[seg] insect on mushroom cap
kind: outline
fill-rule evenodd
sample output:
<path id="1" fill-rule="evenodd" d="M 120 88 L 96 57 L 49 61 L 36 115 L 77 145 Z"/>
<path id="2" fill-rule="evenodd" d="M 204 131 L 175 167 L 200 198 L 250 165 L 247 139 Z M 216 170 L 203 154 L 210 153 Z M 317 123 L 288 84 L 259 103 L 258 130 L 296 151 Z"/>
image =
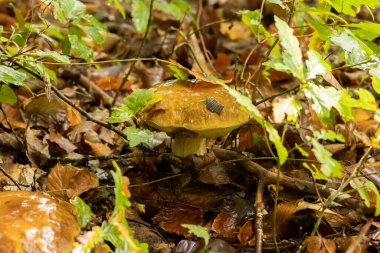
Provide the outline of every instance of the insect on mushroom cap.
<path id="1" fill-rule="evenodd" d="M 155 94 L 159 95 L 162 99 L 147 110 L 141 114 L 141 121 L 147 126 L 167 133 L 173 135 L 178 135 L 190 137 L 204 137 L 209 138 L 223 136 L 242 125 L 248 122 L 250 118 L 249 112 L 242 106 L 235 99 L 226 89 L 219 85 L 203 81 L 191 82 L 193 81 L 176 80 L 178 81 L 165 83 L 155 86 Z"/>

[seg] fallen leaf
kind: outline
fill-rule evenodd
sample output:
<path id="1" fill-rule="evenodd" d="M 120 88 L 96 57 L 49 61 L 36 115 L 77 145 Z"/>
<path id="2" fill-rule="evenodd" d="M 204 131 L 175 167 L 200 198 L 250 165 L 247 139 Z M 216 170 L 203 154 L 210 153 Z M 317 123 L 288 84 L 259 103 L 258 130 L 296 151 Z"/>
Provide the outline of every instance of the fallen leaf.
<path id="1" fill-rule="evenodd" d="M 227 239 L 233 239 L 236 235 L 238 222 L 236 217 L 230 213 L 222 212 L 217 215 L 212 224 L 211 229 L 211 230 Z"/>
<path id="2" fill-rule="evenodd" d="M 97 143 L 86 140 L 85 139 L 85 143 L 89 145 L 91 147 L 92 151 L 92 153 L 96 156 L 106 156 L 111 154 L 112 152 L 112 151 L 108 146 L 107 144 L 101 143 Z"/>
<path id="3" fill-rule="evenodd" d="M 58 98 L 52 97 L 49 99 L 47 96 L 43 95 L 34 98 L 26 105 L 25 110 L 25 114 L 28 118 L 36 120 L 41 124 L 49 126 L 52 125 L 65 123 L 67 119 L 66 109 L 66 105 L 60 100 Z"/>
<path id="4" fill-rule="evenodd" d="M 64 166 L 59 163 L 57 163 L 55 167 L 51 170 L 47 178 L 46 184 L 47 190 L 51 191 L 51 195 L 63 199 L 70 199 L 80 195 L 80 194 L 98 186 L 99 186 L 99 182 L 98 178 L 95 173 L 91 172 L 86 169 L 80 169 L 70 166 Z"/>
<path id="5" fill-rule="evenodd" d="M 45 131 L 36 129 L 27 128 L 25 132 L 25 140 L 27 153 L 28 157 L 31 161 L 33 163 L 37 165 L 43 165 L 47 162 L 50 157 L 49 148 L 49 146 L 46 139 L 47 139 L 47 135 L 46 135 Z"/>
<path id="6" fill-rule="evenodd" d="M 175 233 L 179 235 L 189 236 L 190 234 L 187 228 L 180 226 L 183 224 L 193 224 L 198 225 L 202 223 L 203 219 L 203 214 L 201 210 L 194 208 L 182 205 L 175 205 L 171 204 L 162 207 L 159 211 L 152 219 L 155 222 L 159 224 L 160 228 L 166 231 L 171 233 Z"/>
<path id="7" fill-rule="evenodd" d="M 238 39 L 244 40 L 248 40 L 250 39 L 252 35 L 250 30 L 243 22 L 237 21 L 234 21 L 230 22 L 225 22 L 220 24 L 220 31 L 223 35 L 227 35 L 231 40 L 240 40 Z"/>
<path id="8" fill-rule="evenodd" d="M 305 253 L 335 253 L 336 251 L 336 246 L 334 241 L 330 239 L 326 239 L 319 236 L 309 236 L 304 240 L 304 244 L 306 249 Z"/>
<path id="9" fill-rule="evenodd" d="M 57 145 L 68 153 L 70 153 L 77 149 L 77 147 L 73 144 L 66 138 L 64 137 L 58 132 L 53 128 L 49 128 L 49 140 L 57 144 Z"/>

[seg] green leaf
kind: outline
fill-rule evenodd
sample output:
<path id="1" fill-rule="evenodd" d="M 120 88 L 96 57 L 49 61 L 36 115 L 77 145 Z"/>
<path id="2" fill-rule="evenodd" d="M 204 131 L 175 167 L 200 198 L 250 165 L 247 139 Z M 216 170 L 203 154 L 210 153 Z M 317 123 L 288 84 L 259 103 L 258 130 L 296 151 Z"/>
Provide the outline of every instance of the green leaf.
<path id="1" fill-rule="evenodd" d="M 126 18 L 126 14 L 121 2 L 122 1 L 124 0 L 108 0 L 109 3 L 114 3 L 116 7 L 121 14 L 124 19 Z"/>
<path id="2" fill-rule="evenodd" d="M 356 186 L 356 189 L 360 196 L 364 201 L 364 204 L 368 207 L 370 207 L 370 197 L 367 191 L 366 190 L 365 186 L 363 184 L 359 179 L 355 178 L 353 180 Z"/>
<path id="3" fill-rule="evenodd" d="M 309 82 L 307 87 L 303 89 L 305 96 L 313 101 L 312 108 L 318 116 L 321 121 L 326 125 L 330 124 L 333 117 L 331 110 L 332 107 L 339 105 L 339 101 L 342 93 L 331 87 L 326 88 Z"/>
<path id="4" fill-rule="evenodd" d="M 82 228 L 86 226 L 91 219 L 93 215 L 92 211 L 91 213 L 91 208 L 80 198 L 79 197 L 75 197 L 75 198 L 70 200 L 70 203 L 74 205 L 75 206 L 77 215 L 76 214 L 77 221 Z"/>
<path id="5" fill-rule="evenodd" d="M 321 55 L 316 51 L 312 49 L 311 49 L 307 52 L 308 58 L 308 60 L 306 60 L 307 70 L 308 70 L 307 75 L 307 79 L 312 79 L 316 78 L 317 75 L 323 75 L 323 74 L 331 72 L 331 68 L 330 64 L 323 59 L 322 55 Z"/>
<path id="6" fill-rule="evenodd" d="M 154 96 L 154 89 L 136 89 L 129 95 L 124 99 L 124 103 L 130 111 L 131 115 L 136 117 L 138 113 L 144 109 L 149 105 L 151 105 L 154 103 L 158 102 L 161 98 Z"/>
<path id="7" fill-rule="evenodd" d="M 149 12 L 149 4 L 144 0 L 132 0 L 132 19 L 135 26 L 138 31 L 142 32 L 146 32 L 150 16 Z"/>
<path id="8" fill-rule="evenodd" d="M 17 101 L 17 97 L 15 93 L 12 88 L 7 85 L 1 85 L 0 94 L 0 101 L 1 103 L 10 104 L 15 104 Z"/>
<path id="9" fill-rule="evenodd" d="M 104 39 L 101 33 L 99 32 L 107 30 L 105 29 L 107 28 L 94 17 L 91 15 L 86 15 L 79 19 L 78 19 L 72 22 L 74 26 L 75 25 L 82 30 L 83 30 L 87 37 L 91 38 L 96 44 L 100 44 L 104 43 Z M 83 21 L 87 22 L 86 23 L 85 25 Z"/>
<path id="10" fill-rule="evenodd" d="M 76 35 L 70 35 L 69 33 L 68 38 L 70 42 L 71 49 L 81 58 L 86 59 L 84 60 L 88 61 L 92 58 L 93 52 L 91 48 L 79 37 Z"/>
<path id="11" fill-rule="evenodd" d="M 335 131 L 329 130 L 324 130 L 324 129 L 320 131 L 313 131 L 313 133 L 314 137 L 318 139 L 318 140 L 323 139 L 321 140 L 326 140 L 335 141 L 336 140 L 340 142 L 345 142 L 345 139 L 343 135 L 341 134 L 336 133 Z"/>
<path id="12" fill-rule="evenodd" d="M 115 207 L 114 211 L 124 211 L 126 207 L 130 207 L 131 205 L 130 201 L 128 199 L 123 190 L 123 183 L 121 170 L 120 168 L 115 161 L 111 161 L 115 169 L 115 171 L 111 171 L 112 176 L 114 180 L 115 184 L 114 193 L 115 191 Z"/>
<path id="13" fill-rule="evenodd" d="M 377 216 L 380 215 L 380 196 L 379 192 L 377 188 L 374 184 L 374 183 L 368 180 L 369 181 L 366 181 L 365 185 L 376 197 L 376 205 L 375 214 L 373 215 Z"/>
<path id="14" fill-rule="evenodd" d="M 126 106 L 120 106 L 122 107 L 112 108 L 112 112 L 111 117 L 109 117 L 107 121 L 110 123 L 122 123 L 128 121 L 132 118 L 132 115 L 130 109 Z"/>
<path id="15" fill-rule="evenodd" d="M 174 17 L 175 19 L 179 21 L 183 19 L 186 14 L 186 12 L 190 9 L 188 4 L 186 2 L 177 0 L 178 1 L 171 1 L 170 3 L 162 1 L 155 1 L 154 4 L 155 9 L 159 10 Z M 186 6 L 187 4 L 187 8 Z"/>
<path id="16" fill-rule="evenodd" d="M 380 24 L 372 22 L 366 21 L 358 23 L 345 25 L 349 27 L 359 28 L 355 30 L 352 30 L 352 33 L 356 35 L 358 37 L 364 40 L 368 40 L 371 41 L 375 39 L 380 36 Z"/>
<path id="17" fill-rule="evenodd" d="M 6 66 L 0 65 L 0 81 L 5 83 L 8 84 L 13 84 L 19 86 L 26 86 L 25 82 L 24 82 L 27 77 L 28 76 L 24 73 L 14 69 Z"/>
<path id="18" fill-rule="evenodd" d="M 310 154 L 306 152 L 302 147 L 297 144 L 295 144 L 296 149 L 301 153 L 301 155 L 305 156 L 303 157 L 308 157 L 309 155 Z"/>
<path id="19" fill-rule="evenodd" d="M 293 96 L 290 96 L 285 98 L 281 98 L 277 100 L 273 104 L 273 112 L 274 120 L 276 123 L 280 123 L 284 122 L 285 118 L 285 115 L 288 121 L 292 121 L 298 124 L 298 116 L 302 108 L 302 105 L 300 101 Z"/>
<path id="20" fill-rule="evenodd" d="M 68 34 L 66 34 L 63 39 L 62 42 L 62 50 L 63 54 L 68 55 L 70 54 L 71 49 L 71 45 Z"/>
<path id="21" fill-rule="evenodd" d="M 341 178 L 342 176 L 342 170 L 341 165 L 339 162 L 332 158 L 332 154 L 327 151 L 316 139 L 312 139 L 313 151 L 317 159 L 321 164 L 321 169 L 320 169 L 323 174 L 328 177 L 332 177 Z"/>
<path id="22" fill-rule="evenodd" d="M 339 13 L 342 13 L 347 14 L 353 17 L 357 16 L 356 15 L 356 9 L 360 8 L 363 5 L 367 6 L 371 8 L 375 8 L 379 4 L 379 0 L 329 0 L 325 2 L 330 3 L 335 10 Z"/>
<path id="23" fill-rule="evenodd" d="M 279 37 L 282 47 L 283 45 L 284 50 L 282 54 L 282 61 L 276 60 L 270 60 L 264 64 L 280 71 L 284 71 L 292 74 L 299 79 L 302 83 L 305 81 L 304 68 L 302 57 L 302 53 L 297 38 L 293 34 L 293 29 L 290 28 L 286 22 L 275 16 L 275 22 L 279 33 Z"/>
<path id="24" fill-rule="evenodd" d="M 373 53 L 371 49 L 367 47 L 364 43 L 356 39 L 351 32 L 347 28 L 339 35 L 331 37 L 331 41 L 342 48 L 344 50 L 346 62 L 349 65 L 354 65 L 362 63 L 371 60 L 369 55 Z M 363 64 L 355 66 L 361 69 L 366 69 L 369 65 Z"/>
<path id="25" fill-rule="evenodd" d="M 376 76 L 373 76 L 372 79 L 372 86 L 375 92 L 379 94 L 380 94 L 380 78 Z"/>
<path id="26" fill-rule="evenodd" d="M 372 85 L 375 91 L 379 94 L 380 94 L 380 62 L 377 62 L 377 63 L 373 68 L 369 70 L 369 74 L 373 75 L 372 76 Z M 378 61 L 377 58 L 376 60 Z"/>
<path id="27" fill-rule="evenodd" d="M 58 20 L 62 23 L 66 23 L 71 19 L 79 17 L 84 14 L 86 13 L 86 5 L 81 2 L 77 0 L 57 0 L 52 2 L 55 4 L 55 15 Z"/>
<path id="28" fill-rule="evenodd" d="M 23 64 L 39 74 L 42 77 L 46 79 L 47 78 L 48 78 L 56 82 L 57 81 L 57 77 L 55 72 L 52 70 L 48 68 L 43 64 L 41 63 L 35 62 L 33 58 L 29 57 L 25 57 L 23 61 Z"/>
<path id="29" fill-rule="evenodd" d="M 168 66 L 174 73 L 174 77 L 180 80 L 187 80 L 189 75 L 189 73 L 185 70 L 174 65 L 168 65 Z"/>
<path id="30" fill-rule="evenodd" d="M 198 225 L 188 224 L 182 224 L 181 226 L 185 228 L 189 229 L 190 232 L 194 234 L 198 237 L 204 239 L 205 243 L 205 246 L 207 246 L 209 242 L 210 237 L 208 231 L 203 227 Z"/>
<path id="31" fill-rule="evenodd" d="M 56 61 L 57 62 L 66 63 L 70 63 L 69 57 L 65 55 L 63 55 L 55 51 L 51 51 L 47 50 L 47 51 L 38 50 L 34 50 L 32 53 L 32 54 L 37 56 L 42 57 L 50 58 Z"/>
<path id="32" fill-rule="evenodd" d="M 130 147 L 134 147 L 138 145 L 143 142 L 147 141 L 151 136 L 152 138 L 152 132 L 146 129 L 141 129 L 133 127 L 127 127 L 125 131 L 126 134 L 129 142 L 129 145 Z"/>
<path id="33" fill-rule="evenodd" d="M 315 30 L 318 34 L 321 39 L 325 41 L 329 40 L 330 34 L 329 28 L 327 24 L 322 20 L 321 19 L 315 20 L 309 19 L 311 20 L 307 20 L 307 21 L 311 28 Z"/>
<path id="34" fill-rule="evenodd" d="M 285 4 L 284 4 L 282 0 L 266 0 L 266 2 L 275 4 L 279 5 L 282 9 L 287 10 L 289 11 L 289 7 Z"/>
<path id="35" fill-rule="evenodd" d="M 218 82 L 218 84 L 223 86 L 237 101 L 241 105 L 245 108 L 250 112 L 252 117 L 264 128 L 265 128 L 268 133 L 270 141 L 275 145 L 279 159 L 280 166 L 286 162 L 288 154 L 287 149 L 283 145 L 280 137 L 277 130 L 273 127 L 274 126 L 265 120 L 256 107 L 252 103 L 252 102 L 248 97 L 243 95 L 237 91 L 229 87 L 222 82 Z"/>

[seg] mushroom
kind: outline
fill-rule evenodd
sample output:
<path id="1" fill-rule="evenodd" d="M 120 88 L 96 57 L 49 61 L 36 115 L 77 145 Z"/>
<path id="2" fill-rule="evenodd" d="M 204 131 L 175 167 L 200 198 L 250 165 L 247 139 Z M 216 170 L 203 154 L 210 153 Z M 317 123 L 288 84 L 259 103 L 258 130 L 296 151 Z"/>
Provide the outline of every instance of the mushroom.
<path id="1" fill-rule="evenodd" d="M 58 252 L 67 253 L 72 252 L 75 238 L 80 232 L 80 227 L 73 213 L 74 211 L 72 206 L 65 202 L 56 200 L 45 194 L 26 191 L 9 191 L 0 193 L 0 252 Z"/>
<path id="2" fill-rule="evenodd" d="M 144 125 L 157 130 L 165 132 L 174 138 L 172 149 L 173 154 L 181 157 L 185 157 L 190 154 L 203 155 L 207 152 L 206 145 L 206 139 L 224 136 L 233 130 L 248 122 L 250 118 L 249 112 L 241 105 L 236 100 L 226 89 L 219 85 L 202 81 L 191 81 L 177 80 L 155 86 L 155 94 L 161 96 L 161 100 L 148 109 L 141 113 L 140 119 Z"/>

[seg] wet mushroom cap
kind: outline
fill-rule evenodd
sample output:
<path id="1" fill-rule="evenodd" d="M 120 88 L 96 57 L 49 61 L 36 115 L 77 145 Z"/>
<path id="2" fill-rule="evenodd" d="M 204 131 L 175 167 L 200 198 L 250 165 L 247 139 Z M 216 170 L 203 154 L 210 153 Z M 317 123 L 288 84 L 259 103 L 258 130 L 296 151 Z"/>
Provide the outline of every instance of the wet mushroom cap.
<path id="1" fill-rule="evenodd" d="M 210 83 L 202 81 L 195 82 L 187 81 L 176 81 L 174 82 L 169 82 L 153 87 L 156 88 L 155 94 L 161 96 L 162 99 L 141 115 L 143 123 L 149 127 L 168 133 L 170 135 L 189 137 L 194 137 L 213 138 L 226 135 L 234 129 L 248 122 L 250 118 L 248 111 L 243 108 L 229 92 L 220 85 Z"/>
<path id="2" fill-rule="evenodd" d="M 80 232 L 80 227 L 73 213 L 73 207 L 69 204 L 65 202 L 57 200 L 45 194 L 26 191 L 11 191 L 7 192 L 0 192 L 0 252 L 24 252 L 28 253 L 37 252 L 58 252 L 67 253 L 72 252 L 74 244 L 75 238 Z"/>

